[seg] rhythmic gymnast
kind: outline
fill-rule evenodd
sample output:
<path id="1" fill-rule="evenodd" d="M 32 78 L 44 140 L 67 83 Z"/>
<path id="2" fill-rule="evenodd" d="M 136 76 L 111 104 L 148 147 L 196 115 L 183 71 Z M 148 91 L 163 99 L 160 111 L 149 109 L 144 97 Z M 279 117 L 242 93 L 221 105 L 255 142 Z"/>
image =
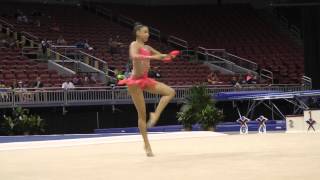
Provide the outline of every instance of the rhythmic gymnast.
<path id="1" fill-rule="evenodd" d="M 168 54 L 163 54 L 149 46 L 145 44 L 148 40 L 149 36 L 149 31 L 148 27 L 139 23 L 136 23 L 133 30 L 134 35 L 136 40 L 131 43 L 129 49 L 129 55 L 132 62 L 133 68 L 132 72 L 131 77 L 125 79 L 118 82 L 119 85 L 127 85 L 129 94 L 130 94 L 138 114 L 138 126 L 143 138 L 144 142 L 144 148 L 147 156 L 154 156 L 148 139 L 147 132 L 147 127 L 151 127 L 155 125 L 159 118 L 161 113 L 170 101 L 175 95 L 175 90 L 165 84 L 148 77 L 148 72 L 150 68 L 150 60 L 158 60 L 166 62 L 172 61 L 179 53 L 179 51 L 173 51 Z M 162 96 L 157 107 L 156 108 L 155 112 L 151 112 L 150 114 L 148 123 L 146 123 L 146 107 L 143 92 L 144 91 L 155 94 L 159 94 Z"/>

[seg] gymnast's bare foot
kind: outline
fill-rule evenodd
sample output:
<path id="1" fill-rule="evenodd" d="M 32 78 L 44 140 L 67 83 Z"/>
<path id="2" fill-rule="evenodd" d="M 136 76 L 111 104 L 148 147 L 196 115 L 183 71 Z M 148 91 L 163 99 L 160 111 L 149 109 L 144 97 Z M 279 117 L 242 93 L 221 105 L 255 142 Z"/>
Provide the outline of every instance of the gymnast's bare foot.
<path id="1" fill-rule="evenodd" d="M 150 146 L 146 146 L 144 147 L 147 157 L 153 157 L 154 155 Z"/>
<path id="2" fill-rule="evenodd" d="M 149 120 L 147 124 L 147 128 L 150 128 L 154 126 L 157 122 L 159 118 L 159 115 L 155 114 L 157 113 L 151 112 L 149 118 Z"/>

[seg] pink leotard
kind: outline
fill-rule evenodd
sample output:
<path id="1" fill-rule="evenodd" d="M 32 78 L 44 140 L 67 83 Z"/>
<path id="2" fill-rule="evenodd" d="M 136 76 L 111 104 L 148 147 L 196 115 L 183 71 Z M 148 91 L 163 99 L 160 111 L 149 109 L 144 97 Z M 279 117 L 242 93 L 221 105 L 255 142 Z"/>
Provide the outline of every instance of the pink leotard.
<path id="1" fill-rule="evenodd" d="M 146 89 L 144 88 L 150 87 L 154 88 L 156 84 L 156 81 L 153 79 L 148 77 L 148 72 L 144 72 L 143 76 L 137 77 L 132 76 L 123 80 L 120 80 L 118 83 L 118 85 L 125 85 L 129 86 L 136 85 L 140 87 L 142 89 Z M 152 53 L 148 50 L 144 48 L 140 48 L 139 50 L 139 54 L 143 56 L 150 56 L 151 54 Z M 143 60 L 142 58 L 141 60 Z"/>

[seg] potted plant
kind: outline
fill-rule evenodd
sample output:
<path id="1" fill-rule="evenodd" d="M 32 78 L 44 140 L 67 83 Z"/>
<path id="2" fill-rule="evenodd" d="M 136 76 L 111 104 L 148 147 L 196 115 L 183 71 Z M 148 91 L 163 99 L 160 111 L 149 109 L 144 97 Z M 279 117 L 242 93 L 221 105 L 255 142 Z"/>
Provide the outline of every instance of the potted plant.
<path id="1" fill-rule="evenodd" d="M 179 123 L 180 121 L 184 128 L 184 130 L 190 131 L 192 130 L 192 126 L 195 122 L 196 124 L 196 119 L 193 114 L 192 111 L 191 107 L 188 105 L 183 105 L 180 110 L 180 112 L 177 112 L 177 116 Z"/>
<path id="2" fill-rule="evenodd" d="M 223 116 L 222 117 L 222 112 L 216 108 L 214 107 L 216 106 L 210 105 L 209 104 L 200 112 L 199 121 L 198 121 L 200 124 L 202 129 L 205 130 L 210 130 L 210 131 L 214 130 L 216 124 L 221 120 Z"/>
<path id="3" fill-rule="evenodd" d="M 205 86 L 201 85 L 202 86 L 195 86 L 190 89 L 190 93 L 186 98 L 183 106 L 181 107 L 180 112 L 177 113 L 177 117 L 179 122 L 181 122 L 185 129 L 190 130 L 191 130 L 193 124 L 198 123 L 200 124 L 202 128 L 207 130 L 208 129 L 216 124 L 216 122 L 222 118 L 222 114 L 219 110 L 215 108 L 215 104 L 208 93 L 207 94 L 207 90 Z"/>
<path id="4" fill-rule="evenodd" d="M 11 116 L 8 116 L 4 115 L 4 120 L 2 124 L 1 123 L 3 133 L 9 135 L 20 135 L 39 134 L 44 132 L 44 124 L 43 119 L 42 119 L 37 115 L 33 115 L 29 113 L 29 110 L 21 108 L 22 107 L 18 107 L 13 110 L 13 111 Z"/>

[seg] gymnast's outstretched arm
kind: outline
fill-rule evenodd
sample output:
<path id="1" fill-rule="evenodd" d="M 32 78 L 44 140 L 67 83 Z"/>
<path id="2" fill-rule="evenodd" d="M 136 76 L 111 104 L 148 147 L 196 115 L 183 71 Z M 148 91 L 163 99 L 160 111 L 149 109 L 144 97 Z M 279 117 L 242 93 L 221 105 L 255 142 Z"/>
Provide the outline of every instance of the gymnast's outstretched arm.
<path id="1" fill-rule="evenodd" d="M 130 45 L 129 52 L 130 58 L 136 60 L 150 59 L 153 60 L 162 60 L 166 57 L 170 55 L 164 54 L 159 53 L 161 52 L 156 51 L 154 51 L 158 53 L 154 53 L 151 55 L 145 55 L 139 54 L 139 46 L 136 42 L 132 42 Z M 150 48 L 151 52 L 154 52 L 151 50 Z"/>

